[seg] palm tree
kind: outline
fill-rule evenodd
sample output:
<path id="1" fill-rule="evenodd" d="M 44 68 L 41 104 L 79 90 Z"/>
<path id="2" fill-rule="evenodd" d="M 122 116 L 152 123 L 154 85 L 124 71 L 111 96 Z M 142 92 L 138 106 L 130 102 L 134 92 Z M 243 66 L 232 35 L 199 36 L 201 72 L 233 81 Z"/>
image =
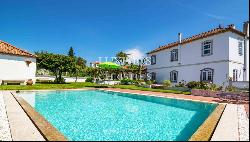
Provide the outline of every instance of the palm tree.
<path id="1" fill-rule="evenodd" d="M 116 59 L 121 66 L 123 65 L 127 65 L 129 63 L 127 61 L 129 57 L 127 56 L 130 55 L 125 53 L 121 51 L 116 54 Z"/>

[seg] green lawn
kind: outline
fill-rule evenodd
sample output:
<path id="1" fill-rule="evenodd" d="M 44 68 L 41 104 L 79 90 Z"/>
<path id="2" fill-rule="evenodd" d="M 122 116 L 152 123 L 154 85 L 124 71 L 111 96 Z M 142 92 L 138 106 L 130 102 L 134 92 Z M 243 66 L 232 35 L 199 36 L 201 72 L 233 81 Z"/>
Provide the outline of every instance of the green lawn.
<path id="1" fill-rule="evenodd" d="M 168 93 L 182 94 L 186 94 L 187 95 L 191 93 L 186 91 L 170 90 L 156 89 L 139 87 L 134 85 L 116 85 L 112 86 L 103 85 L 99 85 L 92 83 L 87 82 L 85 83 L 77 83 L 59 84 L 42 84 L 38 83 L 31 86 L 23 85 L 0 85 L 0 90 L 38 90 L 55 89 L 77 89 L 89 87 L 96 87 L 100 88 L 105 87 L 117 88 L 126 89 L 136 90 L 149 91 L 159 92 Z"/>
<path id="2" fill-rule="evenodd" d="M 0 85 L 0 90 L 33 90 L 50 89 L 75 89 L 79 88 L 90 87 L 94 85 L 93 83 L 76 83 L 60 84 L 40 84 L 38 83 L 31 86 L 25 85 Z"/>

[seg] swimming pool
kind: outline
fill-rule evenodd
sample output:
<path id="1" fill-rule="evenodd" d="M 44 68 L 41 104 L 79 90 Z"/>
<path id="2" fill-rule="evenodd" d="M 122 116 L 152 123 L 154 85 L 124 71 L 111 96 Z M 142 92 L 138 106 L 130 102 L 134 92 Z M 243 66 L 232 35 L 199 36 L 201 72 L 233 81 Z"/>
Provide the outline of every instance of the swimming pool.
<path id="1" fill-rule="evenodd" d="M 125 93 L 106 91 L 82 90 L 84 91 L 46 91 L 24 92 L 20 94 L 32 107 L 44 117 L 56 128 L 70 140 L 188 140 L 198 128 L 206 119 L 215 108 L 216 108 L 217 104 L 213 104 L 189 101 L 140 95 Z"/>

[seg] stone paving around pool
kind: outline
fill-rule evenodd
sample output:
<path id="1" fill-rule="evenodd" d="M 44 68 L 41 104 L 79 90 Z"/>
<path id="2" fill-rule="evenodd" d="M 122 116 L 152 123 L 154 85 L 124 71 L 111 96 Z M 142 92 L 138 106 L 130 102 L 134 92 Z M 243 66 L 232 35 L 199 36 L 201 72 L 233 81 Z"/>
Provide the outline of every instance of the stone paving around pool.
<path id="1" fill-rule="evenodd" d="M 12 94 L 8 91 L 3 91 L 1 94 L 3 95 L 3 99 L 4 101 L 8 119 L 11 136 L 13 141 L 46 141 L 33 123 L 15 99 Z"/>
<path id="2" fill-rule="evenodd" d="M 2 92 L 0 92 L 0 141 L 10 141 L 12 140 L 10 130 L 9 124 L 6 112 L 5 105 Z"/>

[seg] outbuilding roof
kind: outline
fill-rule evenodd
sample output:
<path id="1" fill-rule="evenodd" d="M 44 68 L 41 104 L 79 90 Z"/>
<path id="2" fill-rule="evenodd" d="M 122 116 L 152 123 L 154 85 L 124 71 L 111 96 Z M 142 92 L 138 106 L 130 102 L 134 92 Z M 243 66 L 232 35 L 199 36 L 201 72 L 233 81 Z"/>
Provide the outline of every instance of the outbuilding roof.
<path id="1" fill-rule="evenodd" d="M 0 54 L 7 54 L 11 55 L 24 56 L 36 58 L 36 55 L 28 52 L 29 51 L 26 51 L 22 49 L 16 47 L 6 42 L 0 40 Z"/>

